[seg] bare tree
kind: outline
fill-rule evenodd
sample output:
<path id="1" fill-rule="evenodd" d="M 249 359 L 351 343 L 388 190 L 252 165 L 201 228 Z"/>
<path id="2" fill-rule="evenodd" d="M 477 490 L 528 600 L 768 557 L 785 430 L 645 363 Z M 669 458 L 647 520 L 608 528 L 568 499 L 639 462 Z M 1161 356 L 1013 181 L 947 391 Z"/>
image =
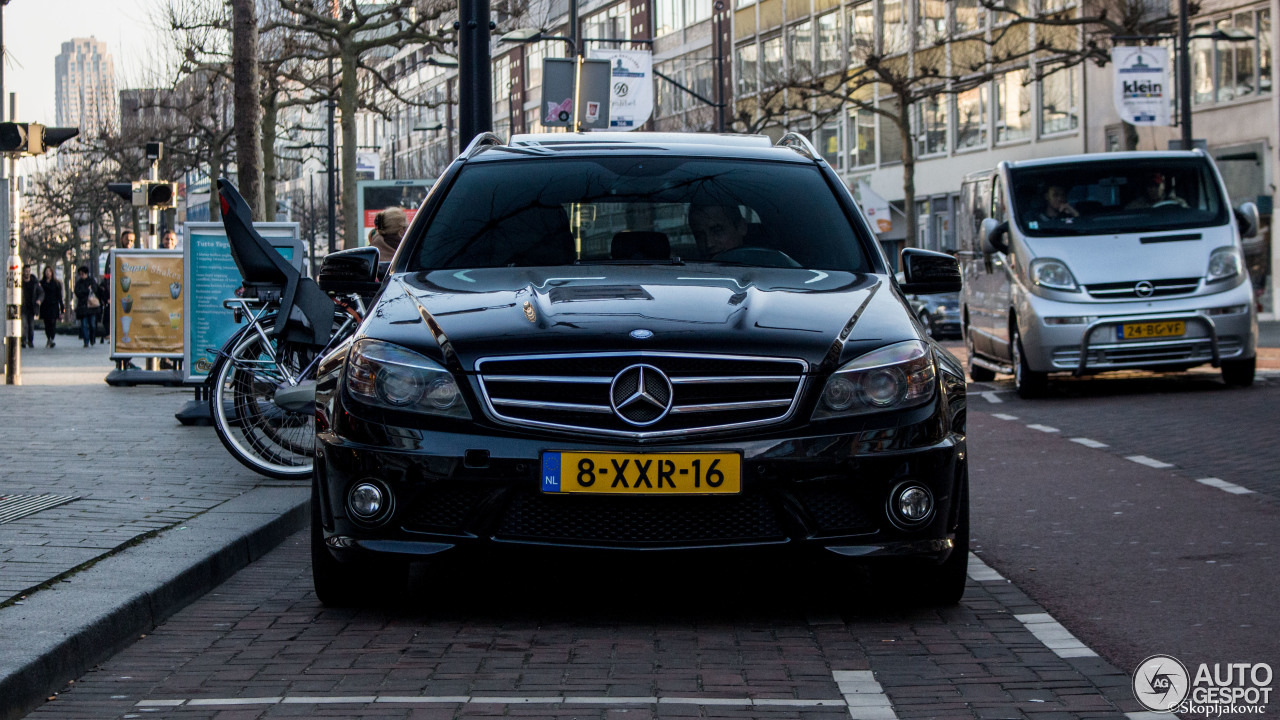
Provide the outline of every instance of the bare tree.
<path id="1" fill-rule="evenodd" d="M 231 61 L 235 100 L 234 120 L 236 144 L 237 175 L 242 193 L 253 210 L 254 219 L 261 221 L 268 210 L 274 220 L 274 206 L 268 208 L 264 203 L 262 171 L 262 135 L 260 121 L 261 114 L 258 53 L 258 33 L 257 0 L 230 0 L 232 16 L 232 38 Z"/>

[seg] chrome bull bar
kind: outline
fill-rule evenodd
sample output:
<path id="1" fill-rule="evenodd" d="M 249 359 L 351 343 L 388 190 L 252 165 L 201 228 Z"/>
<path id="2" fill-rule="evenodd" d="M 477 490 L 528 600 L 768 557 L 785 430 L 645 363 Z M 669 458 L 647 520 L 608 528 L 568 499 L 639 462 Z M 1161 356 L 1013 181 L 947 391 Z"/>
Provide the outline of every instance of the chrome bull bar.
<path id="1" fill-rule="evenodd" d="M 1207 328 L 1212 358 L 1211 362 L 1213 367 L 1220 367 L 1219 343 L 1215 325 L 1211 319 L 1199 313 L 1170 313 L 1172 314 L 1108 317 L 1098 320 L 1088 325 L 1083 334 L 1078 365 L 1073 375 L 1077 377 L 1083 375 L 1087 368 L 1088 354 L 1092 333 L 1099 327 L 1109 325 L 1119 325 L 1127 323 L 1175 321 L 1197 322 L 1202 324 Z"/>

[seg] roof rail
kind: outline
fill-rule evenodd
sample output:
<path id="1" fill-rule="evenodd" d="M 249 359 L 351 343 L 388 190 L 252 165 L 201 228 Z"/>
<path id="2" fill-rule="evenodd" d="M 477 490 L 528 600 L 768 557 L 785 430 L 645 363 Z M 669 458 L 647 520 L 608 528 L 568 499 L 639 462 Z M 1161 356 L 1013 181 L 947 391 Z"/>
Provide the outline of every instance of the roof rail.
<path id="1" fill-rule="evenodd" d="M 814 161 L 818 161 L 822 159 L 816 149 L 806 137 L 796 132 L 787 132 L 775 145 L 775 147 L 784 147 L 789 148 L 805 156 Z"/>
<path id="2" fill-rule="evenodd" d="M 487 147 L 505 145 L 504 141 L 498 136 L 490 132 L 485 132 L 476 136 L 468 145 L 461 155 L 468 160 L 473 157 Z"/>

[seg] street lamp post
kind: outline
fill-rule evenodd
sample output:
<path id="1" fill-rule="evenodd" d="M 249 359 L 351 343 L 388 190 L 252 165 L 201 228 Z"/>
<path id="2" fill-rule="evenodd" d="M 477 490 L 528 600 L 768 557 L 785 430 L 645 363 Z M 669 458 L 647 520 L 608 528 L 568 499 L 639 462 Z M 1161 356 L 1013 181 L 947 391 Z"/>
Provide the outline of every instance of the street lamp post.
<path id="1" fill-rule="evenodd" d="M 460 146 L 465 147 L 479 134 L 492 129 L 492 92 L 490 78 L 490 11 L 489 0 L 460 0 L 458 41 L 459 53 L 459 118 Z"/>
<path id="2" fill-rule="evenodd" d="M 1179 106 L 1182 146 L 1182 150 L 1191 150 L 1193 145 L 1191 86 L 1191 69 L 1189 45 L 1190 38 L 1189 7 L 1188 0 L 1178 0 L 1178 42 Z"/>

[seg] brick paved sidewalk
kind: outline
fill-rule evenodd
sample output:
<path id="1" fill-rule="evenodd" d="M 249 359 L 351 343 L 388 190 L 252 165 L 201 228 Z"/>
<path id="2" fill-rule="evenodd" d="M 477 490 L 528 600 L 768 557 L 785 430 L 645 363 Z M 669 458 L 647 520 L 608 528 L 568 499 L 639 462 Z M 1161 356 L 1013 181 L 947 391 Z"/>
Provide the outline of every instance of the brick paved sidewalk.
<path id="1" fill-rule="evenodd" d="M 150 387 L 112 388 L 103 381 L 113 367 L 105 344 L 84 349 L 78 339 L 59 335 L 56 348 L 23 349 L 21 359 L 21 386 L 0 385 L 0 407 L 5 410 L 0 432 L 0 636 L 17 642 L 21 633 L 36 631 L 73 634 L 76 628 L 14 628 L 13 612 L 43 606 L 53 597 L 69 595 L 83 569 L 126 548 L 163 541 L 165 529 L 182 527 L 194 518 L 247 493 L 283 487 L 297 492 L 299 507 L 306 501 L 305 483 L 272 481 L 247 470 L 226 453 L 212 427 L 184 427 L 173 416 L 194 395 L 191 389 Z M 14 519 L 4 513 L 4 497 L 66 495 L 75 500 Z M 227 512 L 232 522 L 243 522 L 249 534 L 268 519 Z M 195 557 L 169 557 L 175 578 L 190 569 Z M 0 652 L 0 688 L 11 670 Z M 95 612 L 111 613 L 112 607 L 94 607 Z M 163 616 L 177 609 L 156 608 Z"/>

